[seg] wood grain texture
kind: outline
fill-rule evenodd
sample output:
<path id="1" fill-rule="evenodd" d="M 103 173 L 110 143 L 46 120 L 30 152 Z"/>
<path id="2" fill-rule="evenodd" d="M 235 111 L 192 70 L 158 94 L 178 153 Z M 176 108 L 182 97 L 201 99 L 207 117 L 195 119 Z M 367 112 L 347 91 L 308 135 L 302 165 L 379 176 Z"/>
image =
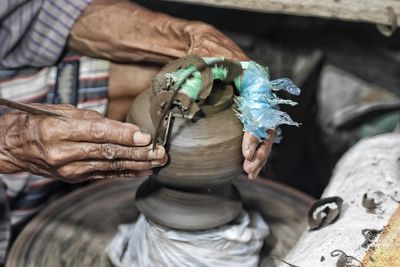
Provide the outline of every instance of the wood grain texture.
<path id="1" fill-rule="evenodd" d="M 103 251 L 116 233 L 118 224 L 134 223 L 137 218 L 138 212 L 135 206 L 135 192 L 144 179 L 122 179 L 116 180 L 100 182 L 74 192 L 53 203 L 32 220 L 19 236 L 11 248 L 6 267 L 56 266 L 77 267 L 113 267 Z M 276 266 L 265 257 L 269 253 L 282 258 L 294 245 L 299 237 L 306 227 L 306 216 L 308 207 L 312 204 L 313 199 L 291 188 L 270 181 L 258 179 L 251 181 L 241 179 L 235 182 L 242 196 L 244 205 L 247 210 L 258 210 L 268 223 L 272 233 L 265 241 L 260 266 Z"/>
<path id="2" fill-rule="evenodd" d="M 400 0 L 371 0 L 367 1 L 363 0 L 326 0 L 322 1 L 316 0 L 304 0 L 300 1 L 296 0 L 166 0 L 170 1 L 213 6 L 246 10 L 270 13 L 278 13 L 302 16 L 309 16 L 352 21 L 375 23 L 379 24 L 392 25 L 392 19 L 388 10 L 388 6 L 392 8 L 397 16 L 397 21 L 400 21 Z"/>

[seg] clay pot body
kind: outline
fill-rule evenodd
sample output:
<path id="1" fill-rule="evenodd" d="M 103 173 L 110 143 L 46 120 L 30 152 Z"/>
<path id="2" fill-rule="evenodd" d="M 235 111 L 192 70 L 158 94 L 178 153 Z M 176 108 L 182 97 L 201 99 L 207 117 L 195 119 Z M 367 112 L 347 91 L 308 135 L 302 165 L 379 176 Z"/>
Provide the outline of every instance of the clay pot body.
<path id="1" fill-rule="evenodd" d="M 184 230 L 203 230 L 217 227 L 230 222 L 242 211 L 242 205 L 239 193 L 231 183 L 242 171 L 242 155 L 241 148 L 243 131 L 242 126 L 233 109 L 233 88 L 227 83 L 213 82 L 210 69 L 201 58 L 190 55 L 166 65 L 155 77 L 150 88 L 138 96 L 133 102 L 126 121 L 137 125 L 152 134 L 154 139 L 165 145 L 170 161 L 164 166 L 155 170 L 147 182 L 140 187 L 136 196 L 136 206 L 146 217 L 157 223 L 170 228 Z M 201 83 L 197 101 L 193 102 L 191 98 L 183 92 L 178 90 L 179 81 L 173 84 L 168 79 L 169 74 L 187 66 L 196 65 L 196 70 L 201 73 Z M 234 71 L 235 66 L 231 67 L 227 66 L 229 72 Z"/>
<path id="2" fill-rule="evenodd" d="M 242 159 L 241 145 L 243 132 L 241 123 L 235 115 L 233 109 L 233 104 L 232 95 L 226 100 L 226 94 L 221 94 L 215 98 L 215 94 L 212 103 L 205 101 L 205 105 L 200 105 L 200 109 L 208 110 L 207 114 L 203 115 L 195 122 L 191 120 L 177 116 L 175 116 L 169 138 L 166 146 L 169 157 L 169 163 L 165 166 L 155 171 L 155 174 L 151 177 L 164 184 L 172 187 L 185 188 L 200 188 L 216 186 L 230 181 L 242 172 Z M 153 95 L 152 91 L 148 89 L 138 96 L 133 102 L 127 117 L 127 121 L 137 125 L 142 129 L 147 130 L 150 134 L 154 135 L 155 131 L 155 127 L 150 115 L 150 99 Z M 211 110 L 214 106 L 219 108 Z"/>

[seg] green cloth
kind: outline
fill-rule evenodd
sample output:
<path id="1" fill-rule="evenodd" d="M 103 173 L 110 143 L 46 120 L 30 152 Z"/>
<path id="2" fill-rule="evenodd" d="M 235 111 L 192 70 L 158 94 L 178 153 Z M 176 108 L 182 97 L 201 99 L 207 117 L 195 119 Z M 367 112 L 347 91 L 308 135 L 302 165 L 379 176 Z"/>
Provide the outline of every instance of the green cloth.
<path id="1" fill-rule="evenodd" d="M 198 100 L 198 96 L 202 87 L 201 74 L 199 71 L 196 71 L 196 66 L 192 65 L 188 67 L 169 74 L 172 78 L 175 84 L 180 84 L 185 78 L 186 80 L 181 87 L 180 91 L 182 92 L 193 100 Z M 223 81 L 225 80 L 228 74 L 227 68 L 223 67 L 213 66 L 215 67 L 211 67 L 212 76 L 214 80 L 218 80 Z M 179 88 L 173 87 L 173 90 L 178 90 Z M 190 77 L 187 80 L 186 77 Z"/>

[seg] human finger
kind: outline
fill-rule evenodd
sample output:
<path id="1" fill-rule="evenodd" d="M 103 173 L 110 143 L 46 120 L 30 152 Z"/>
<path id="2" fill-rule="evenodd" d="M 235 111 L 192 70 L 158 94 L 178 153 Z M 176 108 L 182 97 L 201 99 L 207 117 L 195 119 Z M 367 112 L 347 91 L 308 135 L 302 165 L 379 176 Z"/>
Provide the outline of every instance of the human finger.
<path id="1" fill-rule="evenodd" d="M 268 160 L 269 155 L 271 151 L 272 143 L 274 142 L 267 140 L 265 140 L 259 147 L 257 151 L 253 160 L 253 171 L 249 174 L 249 178 L 255 178 L 259 173 Z"/>
<path id="2" fill-rule="evenodd" d="M 73 141 L 99 143 L 110 143 L 128 146 L 146 146 L 150 144 L 151 138 L 149 134 L 141 132 L 138 126 L 128 123 L 124 123 L 107 119 L 88 119 L 86 120 L 71 120 L 69 125 L 70 129 L 68 135 L 68 141 Z"/>
<path id="3" fill-rule="evenodd" d="M 248 173 L 250 179 L 255 178 L 261 170 L 267 161 L 270 153 L 273 141 L 271 140 L 266 140 L 259 144 L 259 145 L 252 159 L 253 160 L 245 160 L 243 166 L 244 169 L 246 173 Z"/>
<path id="4" fill-rule="evenodd" d="M 57 173 L 64 180 L 69 180 L 73 181 L 78 180 L 80 181 L 88 179 L 92 176 L 93 173 L 97 173 L 101 172 L 108 173 L 112 172 L 119 173 L 117 172 L 126 173 L 148 171 L 153 168 L 163 166 L 166 162 L 166 158 L 161 160 L 147 161 L 129 161 L 125 160 L 105 161 L 85 161 L 73 162 L 69 164 L 63 166 L 57 169 Z"/>
<path id="5" fill-rule="evenodd" d="M 123 146 L 110 143 L 102 143 L 102 144 L 82 142 L 63 142 L 48 149 L 47 158 L 47 162 L 54 166 L 60 166 L 70 162 L 80 161 L 95 160 L 132 160 L 139 161 L 160 160 L 165 158 L 166 154 L 165 148 L 159 145 L 153 150 L 151 145 L 144 147 Z"/>
<path id="6" fill-rule="evenodd" d="M 250 161 L 253 158 L 259 144 L 259 141 L 257 137 L 248 132 L 245 132 L 243 136 L 242 147 L 242 153 L 245 159 L 246 160 Z"/>
<path id="7" fill-rule="evenodd" d="M 254 170 L 253 172 L 252 170 L 252 172 L 248 174 L 248 178 L 251 179 L 253 179 L 257 177 L 261 170 L 264 166 L 266 163 L 268 159 L 267 157 L 263 162 L 258 163 L 254 163 L 254 166 L 256 166 Z"/>
<path id="8" fill-rule="evenodd" d="M 265 162 L 265 160 L 268 156 L 266 146 L 264 142 L 262 143 L 260 143 L 260 145 L 255 154 L 254 158 L 251 160 L 245 160 L 243 164 L 243 168 L 245 172 L 249 175 L 249 178 L 254 178 L 255 176 L 255 172 L 259 167 L 261 165 Z"/>

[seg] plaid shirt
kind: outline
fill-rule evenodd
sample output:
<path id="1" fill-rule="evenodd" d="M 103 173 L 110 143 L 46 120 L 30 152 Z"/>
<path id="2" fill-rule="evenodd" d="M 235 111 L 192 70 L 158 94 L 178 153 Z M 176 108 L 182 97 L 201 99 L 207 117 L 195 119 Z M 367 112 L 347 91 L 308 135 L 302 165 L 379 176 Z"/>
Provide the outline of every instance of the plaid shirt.
<path id="1" fill-rule="evenodd" d="M 56 63 L 64 50 L 67 38 L 76 19 L 92 0 L 1 0 L 0 3 L 0 64 L 8 68 L 15 68 L 25 66 L 34 66 L 39 67 L 50 66 Z"/>

